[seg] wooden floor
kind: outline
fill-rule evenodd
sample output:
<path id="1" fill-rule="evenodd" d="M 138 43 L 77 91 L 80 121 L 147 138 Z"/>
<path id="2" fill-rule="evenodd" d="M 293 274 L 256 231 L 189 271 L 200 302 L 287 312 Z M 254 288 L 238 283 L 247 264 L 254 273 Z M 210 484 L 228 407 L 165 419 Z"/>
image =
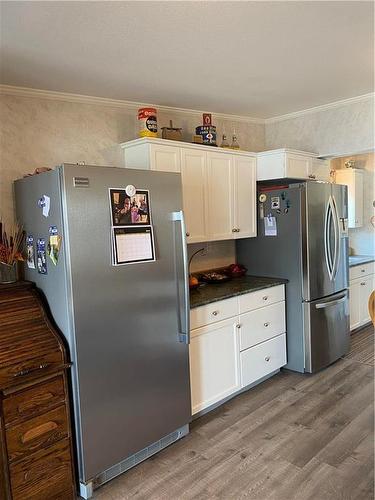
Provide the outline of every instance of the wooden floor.
<path id="1" fill-rule="evenodd" d="M 134 499 L 138 500 L 237 499 L 282 500 L 372 500 L 374 496 L 374 419 L 373 410 L 374 388 L 374 374 L 372 366 L 350 358 L 340 360 L 330 367 L 315 375 L 302 375 L 290 372 L 283 372 L 253 389 L 241 395 L 214 411 L 194 421 L 188 436 L 99 489 L 93 497 L 97 500 Z"/>

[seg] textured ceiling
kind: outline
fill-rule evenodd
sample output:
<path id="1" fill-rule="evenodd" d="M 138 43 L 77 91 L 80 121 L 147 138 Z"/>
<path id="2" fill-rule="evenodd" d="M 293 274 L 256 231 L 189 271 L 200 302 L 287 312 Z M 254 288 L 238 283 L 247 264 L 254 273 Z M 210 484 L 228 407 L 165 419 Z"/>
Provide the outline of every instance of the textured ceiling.
<path id="1" fill-rule="evenodd" d="M 151 103 L 162 105 L 266 118 L 364 94 L 373 91 L 373 36 L 373 3 L 357 1 L 267 2 L 127 2 L 40 2 L 2 2 L 1 9 L 1 83 L 13 85 Z"/>

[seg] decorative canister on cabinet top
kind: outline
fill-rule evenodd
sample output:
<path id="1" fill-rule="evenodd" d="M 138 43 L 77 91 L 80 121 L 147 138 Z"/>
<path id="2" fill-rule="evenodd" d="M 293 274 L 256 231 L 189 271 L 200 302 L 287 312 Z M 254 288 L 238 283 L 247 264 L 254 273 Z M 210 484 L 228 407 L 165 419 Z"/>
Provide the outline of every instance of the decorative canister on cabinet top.
<path id="1" fill-rule="evenodd" d="M 149 107 L 145 108 L 140 108 L 138 111 L 139 133 L 140 137 L 157 137 L 157 109 Z"/>

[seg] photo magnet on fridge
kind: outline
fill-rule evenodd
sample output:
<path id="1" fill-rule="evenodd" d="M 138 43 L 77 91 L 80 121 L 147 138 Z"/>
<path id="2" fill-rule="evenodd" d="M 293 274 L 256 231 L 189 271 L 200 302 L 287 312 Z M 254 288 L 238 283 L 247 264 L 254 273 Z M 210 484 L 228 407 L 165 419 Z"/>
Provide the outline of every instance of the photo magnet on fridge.
<path id="1" fill-rule="evenodd" d="M 57 227 L 55 226 L 50 226 L 49 229 L 49 241 L 47 251 L 48 251 L 48 255 L 52 261 L 54 265 L 57 265 L 61 244 L 62 239 L 60 235 L 58 234 Z"/>
<path id="2" fill-rule="evenodd" d="M 36 268 L 35 264 L 34 243 L 34 239 L 32 235 L 28 235 L 26 239 L 27 260 L 27 267 L 30 269 L 34 269 Z"/>
<path id="3" fill-rule="evenodd" d="M 38 273 L 41 274 L 47 274 L 47 270 L 46 249 L 46 243 L 44 238 L 38 238 L 37 243 L 37 265 Z"/>

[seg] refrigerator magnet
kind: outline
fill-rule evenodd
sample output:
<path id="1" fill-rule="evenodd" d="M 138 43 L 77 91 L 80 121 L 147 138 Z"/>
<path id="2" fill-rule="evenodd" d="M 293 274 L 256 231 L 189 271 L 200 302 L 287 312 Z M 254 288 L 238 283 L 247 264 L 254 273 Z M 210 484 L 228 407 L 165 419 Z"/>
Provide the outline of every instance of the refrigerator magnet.
<path id="1" fill-rule="evenodd" d="M 37 265 L 38 273 L 41 274 L 47 274 L 47 270 L 46 249 L 46 242 L 44 238 L 38 238 L 37 243 Z"/>
<path id="2" fill-rule="evenodd" d="M 265 236 L 277 236 L 277 228 L 276 217 L 269 215 L 268 216 L 264 218 L 264 231 Z"/>
<path id="3" fill-rule="evenodd" d="M 27 267 L 30 269 L 34 269 L 36 268 L 35 264 L 34 243 L 34 239 L 32 235 L 28 235 L 26 239 L 26 245 L 27 257 L 26 261 L 27 263 Z"/>
<path id="4" fill-rule="evenodd" d="M 38 205 L 41 209 L 42 207 L 42 212 L 43 216 L 47 217 L 49 216 L 50 206 L 50 197 L 46 195 L 43 195 L 38 201 Z"/>
<path id="5" fill-rule="evenodd" d="M 58 261 L 61 243 L 62 239 L 60 235 L 58 234 L 57 227 L 55 226 L 50 226 L 49 229 L 49 240 L 47 250 L 48 255 L 52 261 L 54 265 L 57 265 Z"/>

